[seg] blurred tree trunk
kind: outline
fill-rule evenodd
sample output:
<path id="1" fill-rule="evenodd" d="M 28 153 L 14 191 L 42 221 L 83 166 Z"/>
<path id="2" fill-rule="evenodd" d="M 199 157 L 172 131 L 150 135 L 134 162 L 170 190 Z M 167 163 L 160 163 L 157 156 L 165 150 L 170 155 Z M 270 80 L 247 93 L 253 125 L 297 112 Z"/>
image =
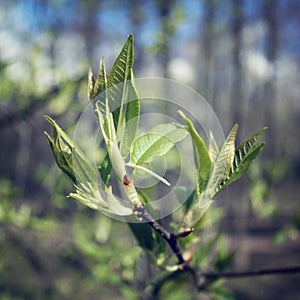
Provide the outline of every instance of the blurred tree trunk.
<path id="1" fill-rule="evenodd" d="M 77 12 L 79 16 L 81 14 L 84 21 L 80 27 L 79 30 L 84 38 L 85 42 L 86 52 L 88 59 L 92 59 L 94 55 L 95 43 L 100 40 L 101 33 L 98 26 L 98 13 L 101 12 L 100 5 L 103 2 L 97 1 L 89 0 L 87 1 L 83 1 L 78 4 L 81 11 Z M 100 59 L 97 57 L 98 61 Z"/>
<path id="2" fill-rule="evenodd" d="M 136 37 L 137 37 L 141 34 L 142 30 L 142 26 L 144 22 L 145 18 L 145 9 L 142 1 L 137 0 L 133 0 L 128 2 L 128 10 L 130 17 L 131 24 L 133 28 L 132 31 Z M 134 53 L 135 69 L 136 70 L 140 68 L 144 59 L 144 49 L 142 49 L 142 47 L 141 43 L 139 43 L 140 38 L 135 39 L 135 49 Z"/>
<path id="3" fill-rule="evenodd" d="M 232 67 L 231 98 L 229 101 L 230 105 L 230 115 L 231 123 L 238 123 L 240 127 L 239 133 L 242 135 L 245 113 L 245 106 L 244 83 L 245 77 L 241 59 L 241 55 L 243 48 L 243 30 L 245 22 L 244 9 L 244 0 L 235 0 L 231 2 L 231 11 L 230 28 L 232 40 Z M 230 200 L 227 207 L 227 213 L 230 217 L 230 229 L 239 241 L 240 246 L 247 245 L 248 240 L 248 236 L 247 234 L 249 226 L 250 210 L 250 205 L 248 196 L 243 191 L 245 190 L 243 182 L 239 182 L 241 183 L 232 189 L 234 200 Z M 236 257 L 235 263 L 240 267 L 248 267 L 249 263 L 249 254 L 246 250 Z"/>
<path id="4" fill-rule="evenodd" d="M 242 42 L 242 34 L 244 23 L 243 0 L 236 0 L 232 2 L 232 12 L 231 29 L 231 33 L 233 41 L 232 58 L 233 72 L 231 94 L 231 116 L 234 123 L 242 124 L 243 115 L 244 109 L 243 82 L 244 78 L 243 73 L 241 60 Z"/>
<path id="5" fill-rule="evenodd" d="M 265 83 L 263 87 L 263 91 L 262 95 L 263 99 L 263 105 L 264 115 L 263 113 L 264 122 L 266 122 L 270 129 L 268 144 L 269 144 L 268 149 L 272 149 L 272 152 L 279 147 L 276 147 L 276 121 L 274 117 L 276 113 L 276 60 L 277 60 L 279 43 L 278 38 L 278 28 L 277 13 L 278 0 L 264 0 L 262 8 L 263 10 L 263 19 L 266 25 L 267 34 L 265 40 L 265 54 L 267 59 L 272 67 L 272 74 Z"/>
<path id="6" fill-rule="evenodd" d="M 177 4 L 177 0 L 171 0 L 167 1 L 161 0 L 157 0 L 157 4 L 159 17 L 161 24 L 161 34 L 159 35 L 160 41 L 159 40 L 160 47 L 160 51 L 161 63 L 163 71 L 163 75 L 165 78 L 169 78 L 168 65 L 169 65 L 171 53 L 170 54 L 171 46 L 171 41 L 177 29 L 177 25 L 178 20 L 176 20 L 176 15 L 172 15 Z"/>
<path id="7" fill-rule="evenodd" d="M 216 0 L 205 0 L 203 4 L 204 4 L 204 14 L 203 23 L 202 28 L 203 26 L 203 31 L 199 31 L 202 35 L 199 40 L 202 44 L 203 56 L 203 69 L 201 65 L 201 71 L 200 69 L 199 79 L 200 83 L 199 85 L 204 93 L 205 98 L 207 98 L 214 108 L 215 106 L 213 102 L 214 100 L 214 77 L 215 79 L 214 72 L 214 42 L 215 20 L 215 14 L 217 5 Z"/>

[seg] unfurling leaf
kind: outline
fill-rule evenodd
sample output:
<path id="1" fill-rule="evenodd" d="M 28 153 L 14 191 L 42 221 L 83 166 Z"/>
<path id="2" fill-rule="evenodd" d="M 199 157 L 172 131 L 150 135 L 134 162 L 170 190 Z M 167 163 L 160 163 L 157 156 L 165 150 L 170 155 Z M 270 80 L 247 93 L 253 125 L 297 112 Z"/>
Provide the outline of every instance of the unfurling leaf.
<path id="1" fill-rule="evenodd" d="M 110 110 L 113 114 L 114 126 L 118 134 L 123 125 L 123 112 L 127 90 L 128 87 L 126 81 L 131 80 L 131 76 L 132 68 L 134 61 L 134 50 L 133 46 L 134 42 L 133 34 L 130 34 L 114 64 L 111 72 L 108 78 L 109 98 L 110 106 Z"/>
<path id="2" fill-rule="evenodd" d="M 76 189 L 76 193 L 70 193 L 69 196 L 79 201 L 85 205 L 93 209 L 112 214 L 124 216 L 130 215 L 133 213 L 132 209 L 123 204 L 114 197 L 110 188 L 105 188 L 103 192 L 99 190 L 98 179 L 96 171 L 78 147 L 62 129 L 58 125 L 54 120 L 47 116 L 45 116 L 46 120 L 50 122 L 54 129 L 54 135 L 52 139 L 48 133 L 45 133 L 53 152 L 57 165 L 63 172 L 73 183 Z"/>
<path id="3" fill-rule="evenodd" d="M 135 139 L 132 145 L 130 152 L 130 163 L 136 165 L 141 165 L 153 161 L 155 157 L 162 156 L 166 154 L 173 148 L 175 143 L 185 138 L 187 133 L 185 129 L 179 125 L 175 124 L 160 124 L 150 129 L 148 133 L 143 134 Z"/>
<path id="4" fill-rule="evenodd" d="M 134 61 L 133 35 L 130 34 L 115 62 L 109 75 L 107 75 L 103 57 L 100 62 L 97 80 L 96 81 L 90 69 L 89 72 L 89 79 L 88 83 L 89 99 L 92 100 L 97 99 L 96 106 L 107 119 L 109 113 L 112 113 L 114 126 L 118 140 L 122 157 L 126 158 L 133 140 L 134 140 L 139 121 L 140 111 L 140 102 L 134 83 L 134 77 L 132 68 Z"/>
<path id="5" fill-rule="evenodd" d="M 99 172 L 102 180 L 105 186 L 108 186 L 108 183 L 109 181 L 112 168 L 112 165 L 109 156 L 109 154 L 107 153 L 101 164 L 98 169 Z"/>
<path id="6" fill-rule="evenodd" d="M 54 129 L 54 135 L 52 139 L 46 131 L 45 133 L 47 138 L 51 146 L 56 162 L 58 166 L 63 172 L 74 184 L 78 184 L 78 182 L 85 184 L 90 184 L 96 191 L 98 184 L 98 180 L 96 172 L 85 156 L 73 142 L 70 138 L 59 126 L 51 117 L 45 116 L 45 119 L 50 123 L 51 123 Z"/>
<path id="7" fill-rule="evenodd" d="M 259 143 L 257 142 L 259 138 L 268 127 L 264 127 L 256 133 L 244 141 L 236 148 L 233 162 L 228 176 L 221 183 L 218 192 L 226 186 L 240 178 L 247 170 L 251 164 L 262 150 L 265 144 L 262 142 Z"/>
<path id="8" fill-rule="evenodd" d="M 120 148 L 122 157 L 126 158 L 128 156 L 129 150 L 133 141 L 135 137 L 138 126 L 140 113 L 140 102 L 134 83 L 133 71 L 131 69 L 131 76 L 130 81 L 126 82 L 128 90 L 127 93 L 126 106 L 125 119 L 125 123 L 121 138 Z"/>
<path id="9" fill-rule="evenodd" d="M 233 162 L 235 150 L 235 142 L 238 125 L 235 125 L 231 131 L 226 139 L 224 144 L 217 155 L 213 164 L 212 172 L 208 181 L 207 186 L 208 197 L 212 199 L 215 195 L 216 192 L 222 181 L 228 177 Z"/>
<path id="10" fill-rule="evenodd" d="M 98 73 L 98 76 L 96 82 L 95 82 L 93 91 L 94 93 L 94 98 L 98 95 L 100 94 L 104 100 L 106 97 L 106 91 L 108 86 L 107 79 L 106 69 L 105 66 L 104 59 L 102 56 L 102 58 L 100 61 Z M 102 93 L 105 95 L 101 95 Z"/>
<path id="11" fill-rule="evenodd" d="M 199 191 L 200 193 L 205 190 L 206 185 L 211 172 L 211 160 L 206 146 L 204 142 L 195 129 L 193 124 L 191 120 L 187 118 L 183 112 L 179 110 L 179 114 L 182 116 L 186 123 L 188 127 L 188 131 L 190 132 L 193 142 L 195 150 L 198 163 L 198 185 Z"/>

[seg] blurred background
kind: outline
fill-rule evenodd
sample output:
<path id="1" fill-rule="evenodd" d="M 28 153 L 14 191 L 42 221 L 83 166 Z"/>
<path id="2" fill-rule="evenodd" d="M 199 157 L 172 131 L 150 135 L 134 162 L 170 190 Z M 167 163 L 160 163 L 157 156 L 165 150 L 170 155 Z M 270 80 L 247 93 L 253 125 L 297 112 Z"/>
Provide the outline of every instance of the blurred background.
<path id="1" fill-rule="evenodd" d="M 135 77 L 155 76 L 175 79 L 190 86 L 204 96 L 216 113 L 226 135 L 235 122 L 240 124 L 238 141 L 265 126 L 269 127 L 263 138 L 268 143 L 259 159 L 243 179 L 227 188 L 216 205 L 221 211 L 217 229 L 223 233 L 230 249 L 238 249 L 232 269 L 253 269 L 257 267 L 289 267 L 300 262 L 300 240 L 299 236 L 300 214 L 300 129 L 300 0 L 177 0 L 127 1 L 11 0 L 0 2 L 0 257 L 0 299 L 138 299 L 138 290 L 147 274 L 136 262 L 141 253 L 128 229 L 121 223 L 115 222 L 65 197 L 73 188 L 58 170 L 42 131 L 50 129 L 43 118 L 43 114 L 51 115 L 64 128 L 71 132 L 80 113 L 87 104 L 87 70 L 90 65 L 96 73 L 100 57 L 105 56 L 108 71 L 130 32 L 135 35 Z M 299 292 L 299 275 L 280 275 L 257 278 L 228 280 L 227 286 L 233 290 L 237 299 L 295 299 Z M 163 299 L 183 299 L 179 291 Z"/>

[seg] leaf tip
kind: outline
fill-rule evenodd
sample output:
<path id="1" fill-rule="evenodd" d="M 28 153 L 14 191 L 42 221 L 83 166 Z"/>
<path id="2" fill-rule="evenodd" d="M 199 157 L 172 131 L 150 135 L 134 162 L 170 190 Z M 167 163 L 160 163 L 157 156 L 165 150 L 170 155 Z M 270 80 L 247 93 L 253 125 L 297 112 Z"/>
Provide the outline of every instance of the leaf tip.
<path id="1" fill-rule="evenodd" d="M 131 42 L 135 41 L 134 40 L 134 36 L 131 32 L 128 36 L 128 40 Z"/>
<path id="2" fill-rule="evenodd" d="M 45 115 L 43 115 L 44 119 L 53 125 L 55 125 L 55 121 L 49 116 Z"/>

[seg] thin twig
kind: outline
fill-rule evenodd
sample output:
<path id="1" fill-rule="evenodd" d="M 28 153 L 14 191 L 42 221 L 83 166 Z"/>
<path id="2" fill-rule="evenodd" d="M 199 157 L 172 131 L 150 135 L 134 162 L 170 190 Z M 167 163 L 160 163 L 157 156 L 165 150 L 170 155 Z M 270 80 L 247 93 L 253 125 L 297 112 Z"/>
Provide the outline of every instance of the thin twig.
<path id="1" fill-rule="evenodd" d="M 196 273 L 196 278 L 200 279 L 197 284 L 196 288 L 198 292 L 205 290 L 205 283 L 209 280 L 214 280 L 222 278 L 235 279 L 246 277 L 252 277 L 268 275 L 275 275 L 277 274 L 284 275 L 300 273 L 300 265 L 298 266 L 279 268 L 267 269 L 251 270 L 231 272 L 201 272 L 191 267 L 191 270 Z M 164 284 L 169 281 L 174 279 L 181 274 L 185 272 L 192 272 L 189 270 L 178 270 L 172 273 L 168 273 L 154 281 L 151 286 L 151 292 L 150 299 L 155 299 L 159 293 Z"/>
<path id="2" fill-rule="evenodd" d="M 139 215 L 141 216 L 142 220 L 149 224 L 155 231 L 159 233 L 162 238 L 166 241 L 178 259 L 178 264 L 183 266 L 182 267 L 183 269 L 186 263 L 184 259 L 180 249 L 179 249 L 177 241 L 177 237 L 173 234 L 171 233 L 167 230 L 152 217 L 150 213 L 146 210 L 144 206 L 143 205 L 137 209 L 139 209 Z"/>
<path id="3" fill-rule="evenodd" d="M 291 274 L 300 273 L 300 266 L 295 266 L 291 267 L 286 267 L 280 268 L 266 269 L 248 270 L 244 271 L 228 272 L 203 272 L 200 274 L 208 279 L 231 278 L 250 277 L 262 276 L 267 275 L 274 275 L 279 274 L 283 275 L 286 274 Z"/>

